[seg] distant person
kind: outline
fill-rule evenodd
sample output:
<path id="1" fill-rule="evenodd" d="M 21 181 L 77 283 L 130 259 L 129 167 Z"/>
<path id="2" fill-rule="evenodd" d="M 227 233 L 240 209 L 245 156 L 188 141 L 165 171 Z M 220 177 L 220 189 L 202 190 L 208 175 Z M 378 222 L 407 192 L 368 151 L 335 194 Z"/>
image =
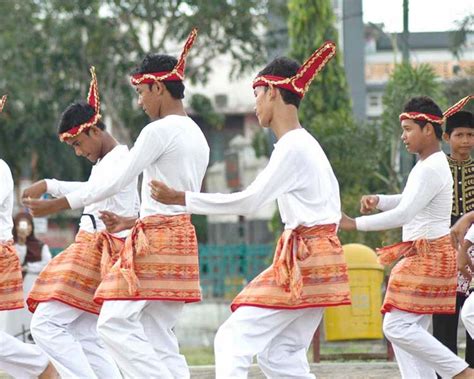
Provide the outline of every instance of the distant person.
<path id="1" fill-rule="evenodd" d="M 471 112 L 461 110 L 462 108 L 458 106 L 447 116 L 443 137 L 450 148 L 450 153 L 447 157 L 453 179 L 453 198 L 451 214 L 451 227 L 465 214 L 474 210 L 474 162 L 471 156 L 474 145 L 474 120 Z M 470 280 L 459 272 L 456 293 L 456 309 L 454 314 L 433 314 L 433 335 L 441 342 L 457 355 L 457 343 L 459 315 L 464 303 L 469 295 Z M 465 359 L 472 369 L 474 366 L 474 342 L 469 333 L 466 331 L 466 340 Z M 472 249 L 470 249 L 472 259 Z"/>
<path id="2" fill-rule="evenodd" d="M 0 277 L 0 311 L 9 311 L 24 308 L 21 265 L 14 247 L 12 236 L 13 221 L 12 216 L 14 196 L 14 184 L 10 168 L 4 160 L 0 159 Z M 16 378 L 34 378 L 38 377 L 41 379 L 54 378 L 55 370 L 49 362 L 47 355 L 37 346 L 25 343 L 0 330 L 0 370 Z M 0 114 L 6 100 L 5 96 L 0 99 Z"/>
<path id="3" fill-rule="evenodd" d="M 32 216 L 26 212 L 20 212 L 14 217 L 13 236 L 15 245 L 15 249 L 18 255 L 22 269 L 23 275 L 23 292 L 25 297 L 25 301 L 38 275 L 52 258 L 48 245 L 39 240 L 35 235 L 34 225 Z M 21 339 L 32 340 L 29 332 L 32 315 L 26 308 L 8 312 L 6 319 L 6 332 Z"/>

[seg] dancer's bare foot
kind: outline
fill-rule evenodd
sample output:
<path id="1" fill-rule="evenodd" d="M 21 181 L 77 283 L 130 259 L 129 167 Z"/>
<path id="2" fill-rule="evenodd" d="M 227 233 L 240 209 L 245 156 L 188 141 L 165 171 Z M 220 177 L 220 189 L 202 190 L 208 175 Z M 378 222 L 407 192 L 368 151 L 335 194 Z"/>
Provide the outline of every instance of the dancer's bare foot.
<path id="1" fill-rule="evenodd" d="M 45 370 L 43 372 L 38 378 L 41 379 L 56 379 L 59 377 L 57 372 L 52 363 L 49 363 Z"/>
<path id="2" fill-rule="evenodd" d="M 472 369 L 468 367 L 469 368 L 467 368 L 452 378 L 455 379 L 474 379 L 474 369 Z"/>

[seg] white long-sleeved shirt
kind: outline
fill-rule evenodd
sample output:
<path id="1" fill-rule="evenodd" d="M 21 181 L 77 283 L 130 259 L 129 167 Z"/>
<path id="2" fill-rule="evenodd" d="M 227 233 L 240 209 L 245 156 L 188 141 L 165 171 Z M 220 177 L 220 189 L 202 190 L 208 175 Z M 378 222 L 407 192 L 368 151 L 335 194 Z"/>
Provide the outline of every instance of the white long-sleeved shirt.
<path id="1" fill-rule="evenodd" d="M 80 208 L 101 200 L 112 195 L 131 182 L 143 171 L 143 178 L 140 217 L 144 217 L 155 214 L 172 215 L 186 213 L 185 207 L 177 205 L 164 205 L 152 199 L 148 183 L 154 179 L 161 181 L 173 188 L 183 191 L 189 190 L 194 191 L 200 190 L 209 160 L 209 147 L 203 133 L 197 124 L 190 118 L 186 116 L 170 115 L 147 125 L 140 133 L 128 157 L 101 177 L 89 182 L 86 187 L 70 193 L 66 197 L 72 209 Z"/>
<path id="2" fill-rule="evenodd" d="M 61 181 L 54 179 L 46 179 L 47 188 L 47 192 L 55 197 L 64 197 L 71 193 L 86 191 L 93 187 L 93 183 L 106 179 L 128 156 L 130 154 L 126 145 L 117 145 L 93 166 L 91 172 L 90 176 L 87 182 L 73 182 Z M 97 226 L 97 231 L 101 231 L 105 229 L 105 225 L 99 217 L 100 215 L 99 211 L 104 210 L 110 211 L 122 216 L 130 217 L 133 216 L 138 216 L 139 204 L 136 176 L 131 182 L 117 193 L 98 201 L 85 206 L 83 213 L 93 215 Z M 95 231 L 90 216 L 82 215 L 79 229 L 92 233 Z M 120 237 L 124 237 L 128 235 L 128 231 L 123 231 L 115 234 Z"/>
<path id="3" fill-rule="evenodd" d="M 339 186 L 330 164 L 324 152 L 319 144 L 305 129 L 301 128 L 286 132 L 275 145 L 268 164 L 247 189 L 240 192 L 230 194 L 186 192 L 186 208 L 188 212 L 198 214 L 236 214 L 243 215 L 252 213 L 266 204 L 277 199 L 279 210 L 286 229 L 292 229 L 300 225 L 309 226 L 326 224 L 339 223 L 341 216 L 340 205 Z"/>
<path id="4" fill-rule="evenodd" d="M 379 195 L 379 201 L 378 208 L 384 212 L 378 214 L 356 218 L 356 225 L 358 230 L 367 231 L 375 231 L 403 227 L 403 241 L 410 241 L 422 238 L 431 239 L 436 239 L 449 233 L 452 202 L 453 180 L 445 154 L 442 152 L 438 152 L 417 163 L 410 173 L 405 187 L 401 195 Z"/>
<path id="5" fill-rule="evenodd" d="M 0 159 L 0 242 L 5 242 L 12 239 L 12 235 L 13 221 L 12 217 L 14 198 L 14 183 L 11 171 L 6 162 Z"/>

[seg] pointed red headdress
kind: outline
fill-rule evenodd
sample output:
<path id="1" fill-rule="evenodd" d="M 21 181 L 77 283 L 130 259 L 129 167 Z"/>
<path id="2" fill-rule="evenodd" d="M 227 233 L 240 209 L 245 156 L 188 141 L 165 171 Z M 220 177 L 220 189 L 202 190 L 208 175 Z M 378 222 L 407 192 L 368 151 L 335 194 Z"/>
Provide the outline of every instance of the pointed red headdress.
<path id="1" fill-rule="evenodd" d="M 0 113 L 2 112 L 7 99 L 7 95 L 3 95 L 1 99 L 0 100 Z"/>
<path id="2" fill-rule="evenodd" d="M 82 124 L 78 125 L 59 135 L 60 139 L 63 143 L 66 139 L 74 137 L 78 135 L 84 131 L 96 125 L 101 118 L 100 111 L 100 101 L 99 97 L 97 80 L 94 66 L 91 66 L 90 70 L 91 76 L 91 81 L 88 94 L 87 99 L 88 104 L 94 109 L 94 115 L 86 122 Z"/>
<path id="3" fill-rule="evenodd" d="M 184 80 L 185 72 L 186 58 L 189 52 L 195 41 L 198 32 L 197 28 L 193 28 L 188 37 L 185 44 L 182 52 L 175 67 L 170 71 L 165 71 L 152 73 L 138 74 L 131 76 L 131 85 L 148 84 L 152 84 L 158 81 L 180 81 Z"/>
<path id="4" fill-rule="evenodd" d="M 253 82 L 253 88 L 260 86 L 267 86 L 271 85 L 288 90 L 302 98 L 307 91 L 312 81 L 328 62 L 336 54 L 336 45 L 331 41 L 326 41 L 323 45 L 316 50 L 303 64 L 299 69 L 297 73 L 292 77 L 287 78 L 273 75 L 265 75 L 255 78 Z"/>
<path id="5" fill-rule="evenodd" d="M 446 119 L 458 112 L 462 110 L 467 103 L 472 99 L 474 99 L 474 95 L 468 95 L 460 100 L 452 106 L 446 110 L 443 114 L 445 119 Z"/>

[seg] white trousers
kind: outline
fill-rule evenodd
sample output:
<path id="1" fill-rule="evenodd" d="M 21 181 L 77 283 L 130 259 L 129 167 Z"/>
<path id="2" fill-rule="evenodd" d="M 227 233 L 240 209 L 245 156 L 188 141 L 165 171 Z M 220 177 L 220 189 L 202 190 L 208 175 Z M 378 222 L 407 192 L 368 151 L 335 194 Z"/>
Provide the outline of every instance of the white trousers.
<path id="1" fill-rule="evenodd" d="M 184 307 L 184 302 L 139 300 L 135 301 L 121 300 L 119 301 L 105 301 L 102 307 L 98 322 L 98 332 L 125 377 L 133 379 L 141 378 L 180 379 L 187 379 L 191 376 L 184 356 L 180 355 L 178 342 L 173 330 Z"/>
<path id="2" fill-rule="evenodd" d="M 473 291 L 466 300 L 461 310 L 461 318 L 466 329 L 471 337 L 472 338 L 474 338 L 474 298 Z"/>
<path id="3" fill-rule="evenodd" d="M 287 378 L 310 379 L 316 378 L 311 372 L 306 355 L 314 334 L 322 319 L 324 308 L 310 308 L 294 310 L 280 309 L 270 309 L 248 306 L 241 306 L 229 317 L 219 329 L 216 335 L 214 344 L 216 365 L 216 379 L 228 379 L 247 378 L 248 370 L 256 354 L 261 369 L 268 378 Z"/>
<path id="4" fill-rule="evenodd" d="M 384 333 L 388 340 L 392 343 L 399 368 L 403 378 L 415 379 L 436 378 L 436 372 L 444 378 L 451 378 L 458 374 L 468 367 L 467 363 L 452 352 L 428 332 L 432 316 L 428 314 L 418 314 L 397 310 L 393 310 L 385 314 L 383 325 Z"/>
<path id="5" fill-rule="evenodd" d="M 113 379 L 122 377 L 112 358 L 105 348 L 103 342 L 99 339 L 96 328 L 98 316 L 75 308 L 57 301 L 48 301 L 39 304 L 33 316 L 31 330 L 34 340 L 46 353 L 62 378 L 101 378 Z"/>
<path id="6" fill-rule="evenodd" d="M 46 368 L 49 361 L 47 355 L 37 346 L 30 344 L 26 344 L 4 332 L 0 332 L 0 369 L 16 379 L 24 379 L 37 378 Z"/>

